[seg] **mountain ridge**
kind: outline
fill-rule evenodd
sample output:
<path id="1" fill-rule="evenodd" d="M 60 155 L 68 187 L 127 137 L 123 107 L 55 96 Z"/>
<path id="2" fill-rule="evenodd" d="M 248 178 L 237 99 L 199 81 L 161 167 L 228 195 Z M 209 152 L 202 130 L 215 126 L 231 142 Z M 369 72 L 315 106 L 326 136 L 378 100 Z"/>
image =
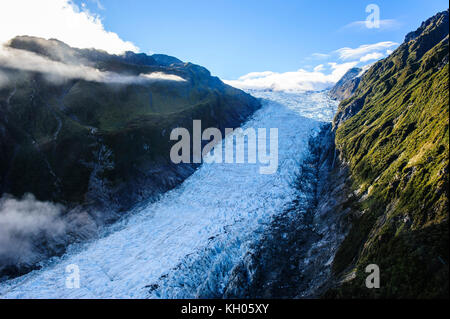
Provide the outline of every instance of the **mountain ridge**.
<path id="1" fill-rule="evenodd" d="M 266 230 L 264 238 L 234 270 L 222 297 L 235 298 L 399 298 L 448 298 L 449 235 L 448 230 L 448 80 L 448 10 L 437 14 L 419 27 L 415 37 L 402 44 L 389 56 L 375 63 L 361 75 L 359 70 L 350 71 L 336 86 L 335 92 L 339 92 L 359 74 L 358 84 L 352 87 L 352 93 L 340 103 L 331 126 L 324 126 L 319 135 L 311 139 L 309 145 L 310 158 L 303 163 L 298 182 L 300 200 L 294 201 L 290 207 L 276 216 Z M 366 266 L 376 264 L 380 271 L 380 289 L 370 289 L 366 285 Z M 308 202 L 305 193 L 312 194 Z"/>
<path id="2" fill-rule="evenodd" d="M 225 84 L 203 67 L 190 63 L 184 63 L 173 57 L 157 55 L 156 59 L 150 56 L 128 52 L 123 55 L 111 55 L 99 50 L 73 48 L 60 41 L 23 36 L 14 38 L 2 49 L 4 54 L 0 54 L 0 71 L 8 81 L 0 85 L 0 195 L 7 194 L 20 198 L 31 192 L 38 201 L 58 203 L 64 205 L 62 212 L 71 236 L 49 236 L 35 239 L 33 246 L 39 258 L 16 263 L 0 257 L 4 264 L 13 265 L 4 271 L 8 275 L 16 275 L 28 270 L 37 261 L 49 255 L 62 253 L 68 241 L 95 236 L 95 229 L 121 218 L 124 212 L 143 200 L 154 200 L 162 193 L 175 187 L 195 171 L 198 164 L 173 164 L 170 159 L 170 148 L 176 142 L 169 139 L 172 128 L 185 127 L 192 133 L 192 119 L 201 119 L 203 127 L 217 127 L 223 131 L 226 127 L 236 128 L 261 106 L 259 101 L 244 92 Z"/>
<path id="3" fill-rule="evenodd" d="M 357 88 L 359 84 L 361 75 L 362 75 L 363 69 L 359 68 L 352 68 L 347 71 L 335 85 L 330 89 L 329 93 L 330 97 L 336 100 L 343 100 L 351 97 Z"/>
<path id="4" fill-rule="evenodd" d="M 448 10 L 439 13 L 422 23 L 418 29 L 405 37 L 405 41 L 388 57 L 375 63 L 362 77 L 357 89 L 351 97 L 341 102 L 333 123 L 336 136 L 335 140 L 340 159 L 350 170 L 353 192 L 348 195 L 354 197 L 349 220 L 351 227 L 350 232 L 340 247 L 333 262 L 333 271 L 336 277 L 336 287 L 328 291 L 324 296 L 346 298 L 353 296 L 372 298 L 423 298 L 448 297 L 448 247 L 448 143 L 448 36 L 449 20 Z M 378 264 L 382 281 L 380 289 L 366 289 L 365 284 L 365 267 L 369 264 Z"/>

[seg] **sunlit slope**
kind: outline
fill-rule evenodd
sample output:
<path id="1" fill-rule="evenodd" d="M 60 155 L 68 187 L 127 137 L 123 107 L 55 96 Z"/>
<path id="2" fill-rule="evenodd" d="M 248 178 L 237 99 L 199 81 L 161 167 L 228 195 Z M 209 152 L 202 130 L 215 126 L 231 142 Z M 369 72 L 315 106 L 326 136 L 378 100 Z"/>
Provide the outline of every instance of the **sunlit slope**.
<path id="1" fill-rule="evenodd" d="M 331 296 L 425 297 L 448 296 L 448 264 L 449 260 L 448 209 L 449 118 L 448 11 L 444 11 L 424 22 L 418 30 L 407 35 L 404 43 L 387 58 L 374 64 L 362 78 L 358 89 L 351 98 L 342 102 L 335 118 L 336 144 L 341 153 L 341 158 L 349 165 L 354 182 L 355 196 L 351 217 L 352 229 L 337 254 L 333 265 L 335 273 L 346 278 L 345 283 L 338 289 L 330 292 Z M 381 289 L 367 289 L 365 285 L 365 267 L 369 264 L 378 264 L 381 274 Z M 354 270 L 357 278 L 352 279 Z"/>

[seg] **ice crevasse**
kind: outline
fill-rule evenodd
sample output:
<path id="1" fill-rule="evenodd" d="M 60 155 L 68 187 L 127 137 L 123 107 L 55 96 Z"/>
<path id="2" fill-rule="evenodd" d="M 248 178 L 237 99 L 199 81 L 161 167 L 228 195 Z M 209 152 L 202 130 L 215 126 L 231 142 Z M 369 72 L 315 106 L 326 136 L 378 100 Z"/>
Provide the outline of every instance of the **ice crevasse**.
<path id="1" fill-rule="evenodd" d="M 337 104 L 326 96 L 326 92 L 286 93 L 282 92 L 249 92 L 262 100 L 262 107 L 241 128 L 278 128 L 278 168 L 275 174 L 259 174 L 260 164 L 245 163 L 241 164 L 220 163 L 202 164 L 199 169 L 178 187 L 164 194 L 157 202 L 143 203 L 129 213 L 129 217 L 115 224 L 105 235 L 94 241 L 70 247 L 65 255 L 53 259 L 42 268 L 31 272 L 24 276 L 0 283 L 0 298 L 187 298 L 220 296 L 232 269 L 239 262 L 261 235 L 273 215 L 279 213 L 298 195 L 293 183 L 298 173 L 300 161 L 307 155 L 309 138 L 316 133 L 325 122 L 330 122 Z M 66 284 L 68 265 L 75 265 L 79 271 L 80 288 L 68 288 Z M 223 143 L 215 147 L 223 147 Z"/>

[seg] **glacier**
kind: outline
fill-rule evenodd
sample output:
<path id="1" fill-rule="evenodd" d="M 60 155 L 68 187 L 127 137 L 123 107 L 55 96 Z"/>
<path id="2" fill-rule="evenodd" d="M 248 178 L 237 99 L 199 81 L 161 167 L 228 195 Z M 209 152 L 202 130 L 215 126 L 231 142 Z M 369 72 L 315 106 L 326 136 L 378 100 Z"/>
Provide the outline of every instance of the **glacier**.
<path id="1" fill-rule="evenodd" d="M 142 203 L 127 213 L 127 217 L 108 227 L 100 238 L 85 243 L 72 245 L 63 256 L 53 258 L 45 262 L 42 267 L 23 276 L 0 283 L 0 298 L 190 298 L 217 297 L 221 295 L 233 267 L 250 251 L 274 216 L 282 212 L 299 194 L 294 184 L 302 161 L 307 155 L 309 138 L 317 134 L 323 124 L 331 121 L 338 104 L 329 98 L 325 92 L 310 92 L 298 93 L 251 91 L 249 93 L 262 100 L 262 106 L 241 128 L 278 128 L 278 169 L 275 174 L 265 175 L 259 173 L 259 164 L 204 163 L 178 187 L 164 194 L 156 201 Z M 79 268 L 80 288 L 66 288 L 66 267 L 74 264 Z M 234 137 L 230 135 L 216 147 L 224 147 L 226 140 Z"/>

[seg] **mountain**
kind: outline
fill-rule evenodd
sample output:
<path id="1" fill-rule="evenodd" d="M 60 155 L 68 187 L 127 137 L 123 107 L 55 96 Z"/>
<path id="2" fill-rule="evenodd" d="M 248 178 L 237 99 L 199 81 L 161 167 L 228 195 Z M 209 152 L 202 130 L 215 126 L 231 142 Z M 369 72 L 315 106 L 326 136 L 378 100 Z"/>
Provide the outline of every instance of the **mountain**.
<path id="1" fill-rule="evenodd" d="M 437 14 L 426 21 L 415 31 L 408 34 L 404 42 L 388 57 L 375 63 L 361 78 L 358 87 L 350 98 L 342 101 L 334 120 L 335 141 L 340 160 L 349 168 L 352 181 L 351 203 L 348 218 L 351 228 L 337 252 L 332 266 L 336 285 L 326 293 L 324 297 L 343 297 L 420 298 L 449 297 L 448 175 L 449 153 L 449 10 Z M 379 289 L 367 289 L 365 285 L 366 274 L 365 267 L 371 263 L 380 266 L 381 282 Z"/>
<path id="2" fill-rule="evenodd" d="M 154 54 L 150 57 L 153 58 L 159 65 L 169 66 L 172 64 L 180 64 L 184 63 L 180 60 L 174 57 L 162 54 Z"/>
<path id="3" fill-rule="evenodd" d="M 74 225 L 69 227 L 75 241 L 87 226 L 97 227 L 117 220 L 124 211 L 141 201 L 155 199 L 160 194 L 176 186 L 196 170 L 197 164 L 173 164 L 169 157 L 171 147 L 176 141 L 169 140 L 172 128 L 183 127 L 192 132 L 193 119 L 202 119 L 202 127 L 236 128 L 261 106 L 256 98 L 225 84 L 203 67 L 167 56 L 128 52 L 122 55 L 112 55 L 98 50 L 73 48 L 58 40 L 23 36 L 12 39 L 0 52 L 0 196 L 7 194 L 18 197 L 31 192 L 38 201 L 48 201 L 64 205 L 64 213 Z M 35 246 L 44 254 L 61 253 L 66 239 L 40 238 L 35 240 Z M 26 262 L 9 272 L 13 274 L 29 266 L 33 262 Z M 41 250 L 40 244 L 51 246 Z"/>
<path id="4" fill-rule="evenodd" d="M 352 68 L 346 72 L 340 80 L 336 83 L 334 87 L 330 89 L 329 94 L 330 97 L 336 100 L 343 100 L 349 98 L 355 91 L 359 84 L 361 76 L 364 70 L 360 68 Z"/>
<path id="5" fill-rule="evenodd" d="M 405 42 L 386 58 L 375 63 L 366 71 L 355 69 L 349 71 L 333 90 L 336 99 L 342 99 L 344 94 L 350 95 L 340 103 L 332 125 L 324 125 L 319 133 L 310 139 L 307 153 L 309 157 L 301 163 L 297 184 L 299 198 L 272 219 L 261 239 L 233 270 L 221 297 L 234 298 L 448 298 L 449 267 L 448 201 L 449 121 L 448 10 L 429 19 L 416 31 L 406 36 Z M 366 285 L 366 266 L 376 264 L 380 271 L 380 288 L 368 289 Z"/>

